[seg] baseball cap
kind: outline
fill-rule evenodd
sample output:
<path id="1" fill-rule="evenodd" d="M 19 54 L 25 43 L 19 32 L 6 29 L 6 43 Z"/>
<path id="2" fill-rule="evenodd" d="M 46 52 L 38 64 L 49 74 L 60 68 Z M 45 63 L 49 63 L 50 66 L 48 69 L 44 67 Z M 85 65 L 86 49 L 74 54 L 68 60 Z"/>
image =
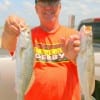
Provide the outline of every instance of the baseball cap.
<path id="1" fill-rule="evenodd" d="M 35 0 L 35 3 L 40 2 L 38 1 L 45 2 L 53 2 L 62 1 L 60 0 Z"/>

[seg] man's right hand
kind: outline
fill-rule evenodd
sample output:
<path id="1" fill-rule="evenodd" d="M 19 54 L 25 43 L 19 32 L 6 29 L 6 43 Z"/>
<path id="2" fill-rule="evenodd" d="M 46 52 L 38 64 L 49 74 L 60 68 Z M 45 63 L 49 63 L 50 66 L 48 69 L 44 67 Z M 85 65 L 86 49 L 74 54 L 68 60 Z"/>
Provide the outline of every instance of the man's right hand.
<path id="1" fill-rule="evenodd" d="M 17 17 L 19 16 L 11 15 L 13 16 L 10 16 L 6 19 L 4 27 L 4 29 L 2 37 L 2 47 L 10 51 L 14 51 L 16 47 L 17 36 L 19 35 L 20 31 L 20 27 L 22 27 L 22 28 L 26 26 L 25 21 L 21 18 Z"/>

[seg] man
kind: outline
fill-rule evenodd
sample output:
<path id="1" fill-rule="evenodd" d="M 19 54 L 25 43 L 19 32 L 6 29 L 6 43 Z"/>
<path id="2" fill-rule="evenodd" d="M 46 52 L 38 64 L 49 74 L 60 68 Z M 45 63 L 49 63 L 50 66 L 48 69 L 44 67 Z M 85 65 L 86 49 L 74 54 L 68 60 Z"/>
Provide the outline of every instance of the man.
<path id="1" fill-rule="evenodd" d="M 40 25 L 35 27 L 31 30 L 32 40 L 34 48 L 35 56 L 36 61 L 35 61 L 34 65 L 35 77 L 35 81 L 31 84 L 29 88 L 30 88 L 25 95 L 24 100 L 80 100 L 80 90 L 79 81 L 77 73 L 76 58 L 78 53 L 80 49 L 80 40 L 78 34 L 77 35 L 78 32 L 74 30 L 61 25 L 59 22 L 59 16 L 61 8 L 61 1 L 59 0 L 35 0 L 35 9 L 40 21 Z M 10 16 L 6 21 L 4 30 L 2 38 L 2 47 L 7 49 L 11 52 L 15 52 L 14 51 L 16 47 L 17 36 L 20 34 L 20 30 L 19 26 L 24 27 L 25 27 L 25 25 L 24 21 L 16 16 Z"/>

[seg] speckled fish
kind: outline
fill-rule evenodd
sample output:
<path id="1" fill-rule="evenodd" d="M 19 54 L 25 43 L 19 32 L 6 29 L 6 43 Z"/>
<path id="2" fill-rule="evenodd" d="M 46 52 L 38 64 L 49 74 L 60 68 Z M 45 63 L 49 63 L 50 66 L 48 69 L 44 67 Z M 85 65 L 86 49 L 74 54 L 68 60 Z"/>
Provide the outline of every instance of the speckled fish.
<path id="1" fill-rule="evenodd" d="M 82 93 L 82 97 L 83 99 L 81 100 L 93 100 L 91 96 L 94 90 L 95 80 L 95 76 L 94 78 L 95 74 L 95 72 L 94 65 L 95 67 L 94 62 L 94 58 L 93 43 L 92 44 L 93 40 L 92 28 L 91 26 L 87 26 L 83 25 L 83 26 L 80 30 L 80 41 L 81 39 L 80 51 L 77 58 L 77 64 L 78 72 L 80 83 Z"/>
<path id="2" fill-rule="evenodd" d="M 24 96 L 26 91 L 27 91 L 30 81 L 32 77 L 32 74 L 34 74 L 33 71 L 33 67 L 34 59 L 33 61 L 34 55 L 33 49 L 31 36 L 29 28 L 24 28 L 19 30 L 21 31 L 21 32 L 19 36 L 18 36 L 16 48 L 15 52 L 16 64 L 16 84 L 15 82 L 16 86 L 17 96 L 17 100 L 24 100 Z"/>

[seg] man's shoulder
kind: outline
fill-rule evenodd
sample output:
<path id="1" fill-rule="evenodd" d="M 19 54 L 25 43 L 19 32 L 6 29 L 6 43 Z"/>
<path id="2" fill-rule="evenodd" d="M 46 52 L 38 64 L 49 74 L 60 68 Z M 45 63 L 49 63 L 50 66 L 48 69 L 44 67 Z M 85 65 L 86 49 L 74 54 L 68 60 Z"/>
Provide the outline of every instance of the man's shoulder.
<path id="1" fill-rule="evenodd" d="M 75 29 L 64 25 L 61 25 L 61 30 L 62 28 L 65 32 L 70 33 L 77 33 L 79 32 Z"/>
<path id="2" fill-rule="evenodd" d="M 40 30 L 40 26 L 36 26 L 32 28 L 31 29 L 32 32 L 39 30 Z"/>

